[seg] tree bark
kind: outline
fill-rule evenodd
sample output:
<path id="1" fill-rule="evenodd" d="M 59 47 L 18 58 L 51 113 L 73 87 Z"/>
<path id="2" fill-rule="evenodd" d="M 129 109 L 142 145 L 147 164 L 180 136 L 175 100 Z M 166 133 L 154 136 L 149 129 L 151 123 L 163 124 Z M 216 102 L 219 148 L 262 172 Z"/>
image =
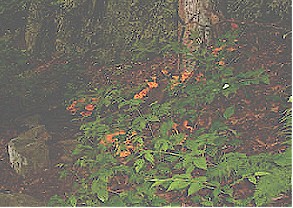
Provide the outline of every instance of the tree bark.
<path id="1" fill-rule="evenodd" d="M 215 21 L 219 21 L 218 17 L 212 11 L 212 5 L 211 0 L 179 0 L 179 8 L 178 10 L 180 22 L 178 29 L 178 33 L 179 41 L 188 47 L 191 52 L 195 50 L 195 46 L 205 46 L 211 44 L 212 36 L 212 30 L 211 32 L 212 25 Z M 179 62 L 179 69 L 183 68 L 188 71 L 193 70 L 191 65 L 183 56 Z M 190 40 L 190 34 L 195 31 L 198 35 L 198 38 L 195 40 Z M 196 40 L 197 44 L 193 44 Z"/>
<path id="2" fill-rule="evenodd" d="M 216 18 L 214 12 L 212 12 L 212 5 L 211 0 L 179 0 L 179 16 L 183 22 L 183 23 L 180 29 L 178 29 L 182 31 L 182 27 L 185 27 L 185 32 L 183 35 L 182 39 L 187 38 L 188 38 L 188 34 L 193 31 L 197 31 L 199 34 L 199 41 L 202 43 L 207 44 L 210 42 L 211 38 L 211 27 L 213 19 L 214 18 Z"/>

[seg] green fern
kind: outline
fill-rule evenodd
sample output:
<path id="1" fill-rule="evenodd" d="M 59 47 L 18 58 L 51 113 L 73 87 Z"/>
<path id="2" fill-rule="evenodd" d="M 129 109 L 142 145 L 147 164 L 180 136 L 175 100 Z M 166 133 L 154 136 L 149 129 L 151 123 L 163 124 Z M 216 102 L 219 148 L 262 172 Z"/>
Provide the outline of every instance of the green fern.
<path id="1" fill-rule="evenodd" d="M 270 170 L 271 174 L 266 175 L 261 177 L 257 183 L 256 185 L 256 189 L 253 196 L 256 206 L 261 206 L 266 205 L 271 202 L 271 200 L 275 197 L 277 197 L 281 192 L 285 193 L 291 189 L 291 165 L 290 167 L 286 167 L 282 168 L 276 167 L 275 168 Z"/>
<path id="2" fill-rule="evenodd" d="M 283 126 L 279 129 L 278 133 L 278 137 L 279 136 L 283 137 L 282 136 L 286 138 L 286 140 L 291 140 L 292 132 L 292 108 L 291 108 L 284 110 L 284 114 L 280 120 L 280 122 L 282 125 Z"/>
<path id="3" fill-rule="evenodd" d="M 271 202 L 272 198 L 279 196 L 280 193 L 285 193 L 291 189 L 291 149 L 287 149 L 284 153 L 275 155 L 264 153 L 258 155 L 248 156 L 242 153 L 230 153 L 223 156 L 215 167 L 208 169 L 207 174 L 210 181 L 217 179 L 217 180 L 221 181 L 228 178 L 233 178 L 233 182 L 229 185 L 235 184 L 242 180 L 247 179 L 255 184 L 255 191 L 253 197 L 254 202 L 257 206 L 261 206 L 266 205 Z"/>
<path id="4" fill-rule="evenodd" d="M 209 168 L 207 172 L 207 176 L 211 179 L 221 179 L 229 177 L 232 175 L 235 176 L 240 176 L 238 171 L 242 172 L 246 172 L 245 171 L 248 167 L 248 162 L 246 154 L 236 152 L 234 153 L 229 153 L 222 156 L 219 162 L 215 167 Z"/>

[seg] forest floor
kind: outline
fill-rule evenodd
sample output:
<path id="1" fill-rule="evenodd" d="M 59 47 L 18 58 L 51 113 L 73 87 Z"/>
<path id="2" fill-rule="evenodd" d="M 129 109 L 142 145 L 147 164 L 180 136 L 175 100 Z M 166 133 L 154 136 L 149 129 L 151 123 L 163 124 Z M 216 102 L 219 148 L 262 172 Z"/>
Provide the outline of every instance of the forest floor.
<path id="1" fill-rule="evenodd" d="M 237 70 L 237 66 L 252 69 L 264 68 L 269 75 L 270 79 L 270 85 L 261 84 L 238 90 L 233 103 L 236 107 L 235 114 L 230 118 L 227 121 L 234 130 L 241 133 L 239 138 L 246 145 L 240 145 L 235 150 L 227 146 L 225 152 L 231 152 L 235 151 L 245 153 L 248 155 L 258 154 L 264 152 L 280 153 L 286 149 L 286 145 L 282 144 L 283 139 L 275 135 L 280 125 L 279 121 L 283 111 L 289 106 L 285 97 L 291 93 L 291 47 L 290 40 L 282 39 L 281 35 L 276 32 L 274 33 L 264 30 L 261 32 L 244 34 L 241 42 L 245 42 L 238 51 L 239 56 L 237 60 L 233 65 Z M 79 127 L 71 122 L 71 118 L 65 107 L 59 104 L 61 100 L 59 97 L 55 102 L 59 106 L 53 110 L 44 110 L 43 115 L 46 126 L 49 131 L 54 137 L 54 141 L 50 146 L 50 156 L 53 162 L 49 168 L 44 170 L 37 174 L 33 174 L 26 178 L 17 175 L 10 167 L 7 150 L 7 144 L 10 140 L 18 135 L 22 131 L 16 126 L 9 126 L 0 132 L 0 192 L 11 193 L 26 193 L 46 202 L 55 194 L 62 195 L 69 192 L 74 179 L 72 178 L 60 179 L 58 164 L 70 161 L 70 150 L 62 149 L 57 141 L 72 140 L 79 132 Z M 128 83 L 130 88 L 137 86 L 152 76 L 161 77 L 161 70 L 169 66 L 174 66 L 178 64 L 175 56 L 167 59 L 157 58 L 144 62 L 134 64 L 134 67 L 125 73 L 118 73 L 119 68 L 126 68 L 125 64 L 106 69 L 108 67 L 103 67 L 89 68 L 85 74 L 91 82 L 102 85 L 105 84 Z M 223 100 L 219 102 L 214 102 L 210 105 L 206 106 L 205 113 L 199 122 L 199 126 L 208 126 L 213 118 L 214 111 L 222 108 Z M 239 198 L 244 198 L 253 193 L 253 187 L 248 181 L 235 185 L 235 194 Z M 290 206 L 291 202 L 291 193 L 286 193 L 279 198 L 274 200 L 271 206 Z M 159 89 L 153 94 L 147 99 L 158 99 L 163 93 L 162 89 Z M 179 201 L 188 206 L 193 205 L 184 198 L 180 198 Z M 178 196 L 170 196 L 167 193 L 164 197 L 175 198 Z M 284 97 L 284 100 L 274 99 L 276 97 Z M 56 120 L 60 117 L 58 125 L 56 125 Z"/>

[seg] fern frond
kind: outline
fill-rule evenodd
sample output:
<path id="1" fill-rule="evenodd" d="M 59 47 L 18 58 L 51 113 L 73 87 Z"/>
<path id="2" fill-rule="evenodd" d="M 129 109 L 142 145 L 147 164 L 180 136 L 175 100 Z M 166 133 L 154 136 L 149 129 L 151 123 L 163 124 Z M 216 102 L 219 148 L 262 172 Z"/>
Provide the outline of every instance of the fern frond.
<path id="1" fill-rule="evenodd" d="M 278 136 L 283 136 L 287 139 L 290 140 L 292 137 L 292 108 L 288 109 L 286 109 L 283 114 L 285 114 L 281 117 L 280 122 L 282 125 L 282 126 L 279 130 L 278 132 Z"/>
<path id="2" fill-rule="evenodd" d="M 272 198 L 277 197 L 280 193 L 284 193 L 290 190 L 291 188 L 291 167 L 286 167 L 288 168 L 281 168 L 283 169 L 277 168 L 271 169 L 271 174 L 263 176 L 259 179 L 259 181 L 256 185 L 256 189 L 254 193 L 254 199 L 256 206 L 261 206 L 266 205 L 271 202 Z"/>
<path id="3" fill-rule="evenodd" d="M 211 168 L 209 168 L 207 172 L 207 176 L 212 179 L 220 179 L 220 180 L 224 177 L 229 177 L 232 175 L 237 176 L 241 176 L 240 172 L 246 172 L 245 170 L 249 167 L 247 158 L 246 154 L 235 152 L 233 153 L 229 153 L 222 156 L 219 163 L 215 167 Z"/>

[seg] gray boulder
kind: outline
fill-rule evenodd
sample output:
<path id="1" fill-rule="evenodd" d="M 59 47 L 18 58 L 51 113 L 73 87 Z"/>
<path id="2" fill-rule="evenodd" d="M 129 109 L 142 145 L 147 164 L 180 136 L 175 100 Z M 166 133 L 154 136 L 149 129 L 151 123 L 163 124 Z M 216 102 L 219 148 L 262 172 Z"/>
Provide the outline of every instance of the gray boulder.
<path id="1" fill-rule="evenodd" d="M 17 137 L 11 140 L 8 144 L 8 151 L 10 163 L 12 168 L 19 174 L 25 177 L 27 175 L 33 172 L 37 172 L 49 166 L 50 163 L 49 158 L 49 154 L 48 147 L 46 143 L 47 140 L 51 139 L 51 137 L 43 125 L 39 125 L 21 134 Z"/>

